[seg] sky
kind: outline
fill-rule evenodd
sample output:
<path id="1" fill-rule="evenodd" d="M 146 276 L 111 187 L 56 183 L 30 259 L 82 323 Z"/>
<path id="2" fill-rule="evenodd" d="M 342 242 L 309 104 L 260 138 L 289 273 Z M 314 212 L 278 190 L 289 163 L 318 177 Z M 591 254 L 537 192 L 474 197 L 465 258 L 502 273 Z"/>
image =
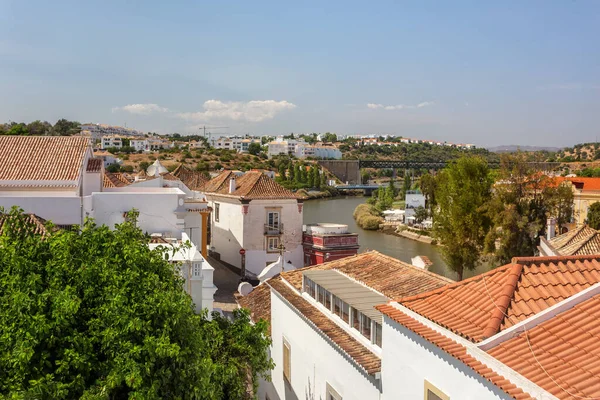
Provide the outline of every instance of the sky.
<path id="1" fill-rule="evenodd" d="M 559 0 L 497 1 L 237 1 L 52 1 L 0 0 L 0 121 L 71 120 L 119 125 L 161 133 L 194 133 L 206 125 L 215 133 L 269 135 L 312 132 L 334 132 L 342 134 L 387 134 L 484 146 L 506 145 L 571 146 L 577 143 L 597 141 L 600 131 L 600 1 Z"/>

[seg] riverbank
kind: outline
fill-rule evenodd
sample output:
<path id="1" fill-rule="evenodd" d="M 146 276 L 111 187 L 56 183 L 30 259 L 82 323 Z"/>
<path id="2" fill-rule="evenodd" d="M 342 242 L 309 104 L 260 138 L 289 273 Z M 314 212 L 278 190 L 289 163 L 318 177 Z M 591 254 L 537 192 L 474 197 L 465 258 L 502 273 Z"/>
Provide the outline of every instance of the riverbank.
<path id="1" fill-rule="evenodd" d="M 302 189 L 299 190 L 295 193 L 302 196 L 307 200 L 330 199 L 348 196 L 359 196 L 363 194 L 361 190 L 353 191 L 347 191 L 350 193 L 344 193 L 343 195 L 334 187 L 329 187 L 323 191 L 319 191 L 311 190 L 309 191 Z"/>
<path id="2" fill-rule="evenodd" d="M 429 236 L 420 234 L 416 232 L 411 231 L 407 229 L 403 230 L 398 230 L 398 225 L 388 225 L 382 224 L 380 230 L 382 233 L 399 237 L 402 237 L 435 246 L 437 245 L 437 241 L 433 238 Z"/>

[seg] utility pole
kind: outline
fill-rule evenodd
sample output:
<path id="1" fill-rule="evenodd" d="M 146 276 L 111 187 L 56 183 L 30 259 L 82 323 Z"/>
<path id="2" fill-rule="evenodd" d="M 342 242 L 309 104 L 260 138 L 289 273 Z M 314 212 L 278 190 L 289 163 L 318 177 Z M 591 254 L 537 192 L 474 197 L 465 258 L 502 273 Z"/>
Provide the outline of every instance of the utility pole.
<path id="1" fill-rule="evenodd" d="M 211 133 L 210 130 L 213 129 L 229 129 L 229 127 L 208 127 L 209 131 L 207 137 L 207 126 L 203 126 L 198 129 L 203 131 L 203 135 L 208 141 L 210 145 L 210 137 Z"/>

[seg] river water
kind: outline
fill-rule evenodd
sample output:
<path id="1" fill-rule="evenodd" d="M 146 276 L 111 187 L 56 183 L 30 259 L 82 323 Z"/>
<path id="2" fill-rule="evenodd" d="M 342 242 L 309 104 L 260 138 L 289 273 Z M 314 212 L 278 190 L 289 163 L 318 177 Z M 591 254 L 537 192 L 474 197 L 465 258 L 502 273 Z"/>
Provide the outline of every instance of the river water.
<path id="1" fill-rule="evenodd" d="M 438 247 L 428 244 L 401 237 L 385 234 L 378 231 L 367 231 L 357 226 L 352 215 L 355 207 L 367 200 L 363 197 L 343 197 L 339 198 L 311 200 L 304 203 L 304 224 L 319 223 L 336 223 L 348 225 L 350 232 L 359 233 L 360 252 L 368 250 L 376 250 L 382 253 L 411 264 L 411 258 L 417 255 L 427 256 L 433 263 L 431 271 L 453 279 L 457 279 L 456 274 L 449 269 L 442 258 Z M 479 267 L 476 272 L 465 271 L 464 278 L 468 277 L 481 272 Z"/>

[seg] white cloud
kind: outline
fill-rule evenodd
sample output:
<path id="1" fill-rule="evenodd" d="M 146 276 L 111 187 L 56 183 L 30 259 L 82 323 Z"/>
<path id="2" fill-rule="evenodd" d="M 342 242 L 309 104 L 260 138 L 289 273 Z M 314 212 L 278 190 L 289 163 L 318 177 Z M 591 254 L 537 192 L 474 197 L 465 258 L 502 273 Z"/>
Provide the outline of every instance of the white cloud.
<path id="1" fill-rule="evenodd" d="M 176 114 L 180 118 L 191 121 L 227 120 L 253 122 L 260 122 L 266 120 L 272 119 L 280 112 L 296 108 L 296 105 L 287 101 L 264 100 L 255 100 L 247 102 L 223 102 L 219 100 L 208 100 L 203 105 L 203 111 L 182 113 Z"/>
<path id="2" fill-rule="evenodd" d="M 403 104 L 395 105 L 386 105 L 375 103 L 368 103 L 367 106 L 370 109 L 374 109 L 395 110 L 410 109 L 421 108 L 431 106 L 435 104 L 434 102 L 426 101 L 420 103 L 416 105 L 401 105 Z"/>
<path id="3" fill-rule="evenodd" d="M 145 115 L 149 115 L 153 113 L 161 113 L 168 112 L 169 110 L 156 104 L 131 104 L 120 107 L 114 107 L 112 110 L 113 112 L 122 111 L 128 112 L 134 114 Z"/>

